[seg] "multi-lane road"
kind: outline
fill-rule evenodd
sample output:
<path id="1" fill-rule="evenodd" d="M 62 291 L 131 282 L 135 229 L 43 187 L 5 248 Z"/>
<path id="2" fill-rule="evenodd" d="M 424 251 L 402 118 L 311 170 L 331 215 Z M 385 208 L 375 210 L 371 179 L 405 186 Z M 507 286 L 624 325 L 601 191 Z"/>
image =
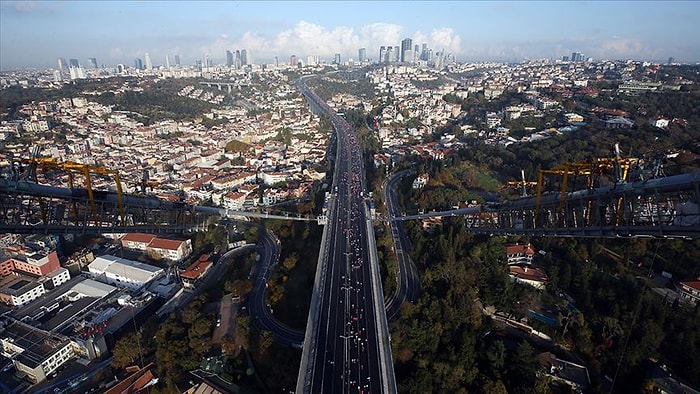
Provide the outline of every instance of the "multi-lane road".
<path id="1" fill-rule="evenodd" d="M 378 393 L 395 391 L 393 367 L 381 286 L 378 272 L 371 220 L 365 196 L 367 195 L 362 162 L 361 150 L 357 136 L 345 120 L 333 113 L 311 92 L 300 86 L 307 99 L 316 101 L 312 104 L 325 110 L 333 122 L 337 139 L 333 192 L 328 211 L 328 223 L 325 228 L 308 322 L 297 388 L 298 393 Z"/>
<path id="2" fill-rule="evenodd" d="M 420 284 L 416 266 L 409 254 L 410 243 L 405 233 L 404 223 L 400 221 L 389 221 L 388 225 L 390 229 L 397 258 L 398 267 L 396 281 L 397 279 L 397 286 L 396 290 L 388 300 L 386 306 L 386 313 L 389 320 L 393 320 L 399 317 L 402 305 L 405 301 L 412 303 L 416 301 Z M 387 211 L 389 217 L 396 217 L 400 215 L 396 192 L 396 187 L 403 177 L 409 174 L 411 170 L 404 170 L 393 175 L 384 183 L 384 192 Z"/>
<path id="3" fill-rule="evenodd" d="M 248 298 L 249 314 L 257 328 L 272 331 L 277 341 L 283 345 L 301 348 L 304 338 L 304 332 L 299 330 L 294 329 L 282 323 L 273 316 L 270 307 L 265 303 L 267 288 L 267 282 L 270 278 L 275 266 L 279 262 L 280 246 L 275 237 L 260 226 L 258 235 L 259 243 L 257 250 L 259 255 L 259 260 L 251 274 L 253 281 L 253 288 Z"/>

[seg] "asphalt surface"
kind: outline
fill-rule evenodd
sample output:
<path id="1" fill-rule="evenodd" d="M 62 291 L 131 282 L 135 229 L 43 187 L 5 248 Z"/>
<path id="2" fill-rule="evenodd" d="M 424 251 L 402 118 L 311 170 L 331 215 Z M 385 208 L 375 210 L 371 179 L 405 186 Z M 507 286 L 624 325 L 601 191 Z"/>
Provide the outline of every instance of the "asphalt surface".
<path id="1" fill-rule="evenodd" d="M 260 329 L 267 330 L 272 332 L 277 342 L 286 346 L 290 346 L 301 349 L 304 339 L 304 332 L 299 330 L 294 329 L 275 319 L 269 306 L 265 303 L 267 290 L 267 281 L 271 278 L 273 270 L 279 261 L 280 253 L 280 246 L 276 238 L 270 233 L 263 228 L 259 227 L 258 239 L 259 239 L 257 251 L 260 257 L 251 274 L 253 281 L 253 288 L 248 298 L 249 315 L 251 316 L 256 327 Z"/>
<path id="2" fill-rule="evenodd" d="M 418 275 L 416 266 L 409 254 L 410 248 L 410 243 L 406 235 L 403 221 L 389 221 L 389 225 L 398 262 L 397 283 L 397 287 L 394 293 L 387 301 L 386 306 L 387 319 L 394 320 L 400 316 L 401 307 L 404 302 L 414 303 L 417 299 L 420 286 L 420 280 Z M 400 210 L 397 199 L 396 187 L 404 176 L 408 175 L 412 171 L 405 170 L 392 175 L 384 185 L 384 192 L 387 211 L 390 217 L 400 216 Z"/>
<path id="3" fill-rule="evenodd" d="M 361 150 L 356 134 L 345 121 L 334 113 L 319 100 L 317 104 L 325 110 L 333 122 L 337 137 L 337 149 L 333 190 L 328 212 L 328 221 L 325 229 L 317 274 L 315 293 L 312 302 L 297 391 L 307 393 L 374 393 L 387 392 L 387 380 L 393 381 L 393 369 L 387 337 L 385 310 L 382 303 L 378 304 L 374 301 L 383 299 L 380 286 L 373 282 L 379 280 L 372 266 L 371 249 L 375 244 L 368 234 L 369 229 L 365 181 L 363 175 Z M 313 100 L 315 95 L 301 86 L 302 92 Z"/>

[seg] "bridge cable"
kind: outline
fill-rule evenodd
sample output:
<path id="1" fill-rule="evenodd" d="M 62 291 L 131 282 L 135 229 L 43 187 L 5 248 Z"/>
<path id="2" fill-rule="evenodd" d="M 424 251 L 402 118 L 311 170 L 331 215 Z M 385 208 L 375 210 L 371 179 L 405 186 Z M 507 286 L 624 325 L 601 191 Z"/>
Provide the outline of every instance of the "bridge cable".
<path id="1" fill-rule="evenodd" d="M 630 338 L 632 334 L 632 330 L 638 318 L 641 308 L 643 300 L 643 297 L 646 292 L 648 285 L 644 285 L 641 292 L 636 308 L 634 312 L 627 337 L 625 339 L 615 373 L 613 377 L 610 389 L 610 393 L 612 394 L 614 389 L 615 384 L 621 365 L 624 360 L 625 355 Z M 656 245 L 656 249 L 653 256 L 652 260 L 647 273 L 647 279 L 653 272 L 653 268 L 657 255 L 661 241 L 660 239 L 657 239 Z"/>

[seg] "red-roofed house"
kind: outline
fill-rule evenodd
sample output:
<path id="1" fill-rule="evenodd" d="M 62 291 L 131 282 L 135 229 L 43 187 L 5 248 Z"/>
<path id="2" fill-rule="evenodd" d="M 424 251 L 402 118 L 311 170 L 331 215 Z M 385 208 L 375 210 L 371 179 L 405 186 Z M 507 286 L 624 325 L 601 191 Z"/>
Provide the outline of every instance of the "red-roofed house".
<path id="1" fill-rule="evenodd" d="M 155 237 L 156 235 L 139 233 L 127 233 L 121 240 L 122 246 L 128 249 L 142 251 L 147 253 L 154 258 L 161 258 L 173 261 L 180 261 L 189 255 L 192 251 L 191 240 L 175 240 Z"/>
<path id="2" fill-rule="evenodd" d="M 700 302 L 700 278 L 696 278 L 698 279 L 683 281 L 676 285 L 682 299 L 687 301 L 695 305 Z"/>
<path id="3" fill-rule="evenodd" d="M 191 240 L 175 240 L 160 238 L 154 238 L 148 245 L 147 251 L 151 256 L 158 257 L 173 261 L 180 261 L 189 255 L 192 251 Z"/>
<path id="4" fill-rule="evenodd" d="M 14 270 L 20 271 L 32 275 L 39 277 L 47 275 L 59 269 L 60 267 L 60 263 L 56 252 L 54 251 L 46 255 L 42 254 L 36 254 L 14 257 Z"/>
<path id="5" fill-rule="evenodd" d="M 180 274 L 184 287 L 187 288 L 194 287 L 197 281 L 204 277 L 213 264 L 210 260 L 210 255 L 203 255 L 196 261 L 189 266 L 185 271 Z"/>
<path id="6" fill-rule="evenodd" d="M 154 367 L 153 362 L 142 369 L 138 369 L 130 375 L 120 380 L 118 384 L 105 391 L 105 394 L 132 394 L 148 392 L 147 388 L 158 382 L 158 378 L 155 377 L 152 371 Z"/>
<path id="7" fill-rule="evenodd" d="M 525 264 L 530 265 L 535 254 L 534 250 L 529 243 L 522 245 L 518 244 L 506 246 L 506 254 L 507 260 L 509 265 L 516 264 Z"/>
<path id="8" fill-rule="evenodd" d="M 509 268 L 509 275 L 512 282 L 526 284 L 534 287 L 540 290 L 544 288 L 548 278 L 545 272 L 541 268 L 515 265 L 511 265 Z"/>
<path id="9" fill-rule="evenodd" d="M 14 260 L 10 259 L 8 259 L 0 263 L 0 277 L 4 277 L 10 275 L 14 270 Z"/>
<path id="10" fill-rule="evenodd" d="M 138 250 L 145 251 L 150 243 L 156 236 L 152 234 L 134 233 L 129 233 L 122 237 L 121 240 L 122 247 L 133 250 Z"/>

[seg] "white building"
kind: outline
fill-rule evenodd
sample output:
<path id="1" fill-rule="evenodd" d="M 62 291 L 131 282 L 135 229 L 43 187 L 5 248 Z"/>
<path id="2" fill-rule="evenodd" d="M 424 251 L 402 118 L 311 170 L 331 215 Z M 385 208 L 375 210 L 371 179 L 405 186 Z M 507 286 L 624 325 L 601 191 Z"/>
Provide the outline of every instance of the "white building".
<path id="1" fill-rule="evenodd" d="M 34 279 L 23 276 L 18 276 L 18 277 L 5 285 L 0 291 L 0 301 L 13 306 L 23 306 L 45 294 L 45 289 L 43 285 Z"/>
<path id="2" fill-rule="evenodd" d="M 12 360 L 17 371 L 25 374 L 29 381 L 36 383 L 46 380 L 48 376 L 65 363 L 75 356 L 71 342 L 68 338 L 58 334 L 38 329 L 16 320 L 11 320 L 10 324 L 3 329 L 0 339 L 0 354 Z"/>
<path id="3" fill-rule="evenodd" d="M 93 278 L 104 283 L 111 284 L 118 287 L 125 287 L 134 290 L 138 290 L 149 283 L 156 278 L 164 274 L 164 269 L 139 262 L 121 258 L 114 256 L 107 255 L 98 257 L 88 265 L 88 271 Z"/>

